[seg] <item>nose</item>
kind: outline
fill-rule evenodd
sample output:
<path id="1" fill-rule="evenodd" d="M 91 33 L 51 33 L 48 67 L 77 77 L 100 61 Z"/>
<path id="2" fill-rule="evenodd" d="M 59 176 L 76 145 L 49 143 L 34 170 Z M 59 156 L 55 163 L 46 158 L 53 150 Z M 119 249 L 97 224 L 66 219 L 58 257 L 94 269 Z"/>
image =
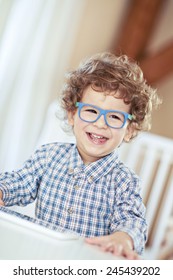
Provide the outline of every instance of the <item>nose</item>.
<path id="1" fill-rule="evenodd" d="M 98 120 L 93 123 L 95 127 L 96 126 L 99 128 L 107 128 L 107 125 L 105 121 L 104 115 L 101 115 Z"/>

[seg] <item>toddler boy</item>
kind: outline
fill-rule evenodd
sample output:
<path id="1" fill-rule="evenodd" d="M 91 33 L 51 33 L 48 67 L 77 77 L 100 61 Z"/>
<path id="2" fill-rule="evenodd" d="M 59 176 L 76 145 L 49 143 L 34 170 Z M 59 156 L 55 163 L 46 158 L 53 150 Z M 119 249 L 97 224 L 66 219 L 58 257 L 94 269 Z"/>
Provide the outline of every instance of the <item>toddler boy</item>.
<path id="1" fill-rule="evenodd" d="M 75 70 L 69 73 L 61 95 L 62 107 L 66 112 L 65 117 L 72 128 L 76 139 L 76 144 L 53 143 L 44 145 L 38 149 L 24 165 L 21 169 L 10 173 L 8 172 L 0 175 L 0 204 L 5 206 L 20 205 L 26 205 L 32 202 L 37 198 L 35 213 L 37 218 L 59 226 L 85 237 L 88 243 L 98 245 L 105 251 L 131 259 L 137 259 L 144 249 L 147 229 L 145 218 L 145 209 L 140 194 L 140 185 L 138 176 L 118 159 L 117 149 L 123 141 L 128 142 L 137 135 L 138 131 L 149 129 L 152 107 L 158 105 L 159 101 L 155 90 L 148 86 L 138 65 L 125 55 L 117 57 L 110 53 L 102 53 L 94 56 L 86 60 Z"/>

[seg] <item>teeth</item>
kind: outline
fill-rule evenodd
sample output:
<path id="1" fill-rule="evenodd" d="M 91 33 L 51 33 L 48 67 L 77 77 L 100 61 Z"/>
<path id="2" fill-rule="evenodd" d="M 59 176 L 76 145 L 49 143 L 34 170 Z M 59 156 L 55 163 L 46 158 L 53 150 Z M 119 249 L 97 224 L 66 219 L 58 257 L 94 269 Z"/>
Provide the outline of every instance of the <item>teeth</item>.
<path id="1" fill-rule="evenodd" d="M 93 134 L 91 134 L 94 138 L 101 139 L 105 138 L 102 136 L 97 135 Z"/>

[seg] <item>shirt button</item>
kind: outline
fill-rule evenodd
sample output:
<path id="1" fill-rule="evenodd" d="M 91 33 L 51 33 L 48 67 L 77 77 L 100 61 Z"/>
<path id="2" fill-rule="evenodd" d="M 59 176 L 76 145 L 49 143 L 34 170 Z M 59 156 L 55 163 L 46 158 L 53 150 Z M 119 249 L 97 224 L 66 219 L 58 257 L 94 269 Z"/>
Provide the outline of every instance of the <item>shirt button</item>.
<path id="1" fill-rule="evenodd" d="M 89 183 L 92 183 L 93 179 L 93 176 L 90 176 L 88 179 Z"/>
<path id="2" fill-rule="evenodd" d="M 68 171 L 69 174 L 73 174 L 74 171 L 71 167 Z"/>
<path id="3" fill-rule="evenodd" d="M 71 214 L 74 212 L 72 207 L 71 207 L 70 208 L 69 207 L 67 211 L 70 215 Z"/>
<path id="4" fill-rule="evenodd" d="M 79 168 L 75 167 L 77 168 L 74 168 L 74 172 L 77 173 L 79 172 Z"/>
<path id="5" fill-rule="evenodd" d="M 77 184 L 75 187 L 74 185 L 75 190 L 78 190 L 80 188 Z"/>

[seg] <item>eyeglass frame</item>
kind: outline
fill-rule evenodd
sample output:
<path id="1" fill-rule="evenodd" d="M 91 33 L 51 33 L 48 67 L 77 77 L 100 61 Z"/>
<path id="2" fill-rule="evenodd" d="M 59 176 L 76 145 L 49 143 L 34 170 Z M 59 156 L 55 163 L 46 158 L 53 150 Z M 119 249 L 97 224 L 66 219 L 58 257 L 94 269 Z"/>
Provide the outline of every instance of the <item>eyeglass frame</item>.
<path id="1" fill-rule="evenodd" d="M 104 116 L 104 120 L 107 126 L 108 126 L 115 129 L 120 129 L 124 127 L 127 121 L 127 120 L 131 120 L 130 121 L 134 119 L 133 115 L 129 114 L 129 113 L 117 110 L 107 110 L 101 109 L 101 108 L 94 105 L 80 102 L 76 102 L 75 106 L 79 108 L 78 113 L 79 118 L 83 121 L 90 123 L 93 123 L 97 121 L 102 115 Z M 90 106 L 98 110 L 99 112 L 99 114 L 97 118 L 93 121 L 87 121 L 81 118 L 80 114 L 81 110 L 84 106 Z M 108 113 L 112 113 L 111 112 L 123 114 L 121 115 L 124 115 L 124 121 L 122 125 L 123 126 L 118 127 L 114 127 L 108 124 L 106 117 L 107 112 Z"/>

